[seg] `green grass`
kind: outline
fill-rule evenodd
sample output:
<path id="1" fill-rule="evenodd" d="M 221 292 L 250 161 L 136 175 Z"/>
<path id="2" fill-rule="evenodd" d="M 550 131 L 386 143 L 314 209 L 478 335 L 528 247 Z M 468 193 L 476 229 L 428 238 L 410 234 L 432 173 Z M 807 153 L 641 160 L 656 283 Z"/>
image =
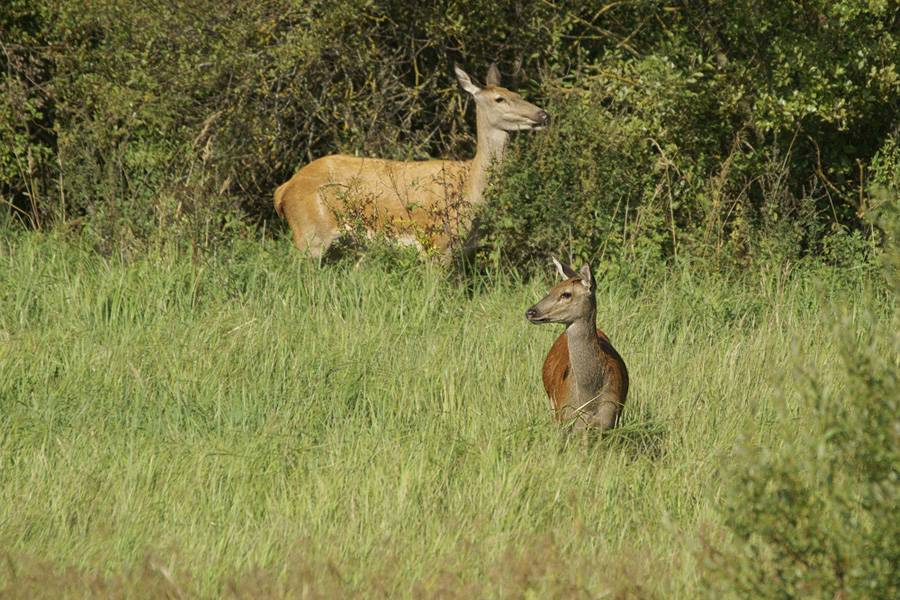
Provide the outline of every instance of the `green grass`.
<path id="1" fill-rule="evenodd" d="M 525 282 L 499 277 L 467 292 L 427 265 L 385 270 L 376 263 L 320 268 L 296 257 L 288 242 L 250 244 L 193 262 L 172 252 L 125 262 L 102 258 L 50 235 L 15 235 L 0 244 L 0 450 L 0 598 L 113 597 L 474 597 L 695 598 L 704 594 L 699 539 L 718 528 L 723 475 L 738 443 L 778 446 L 777 413 L 784 406 L 799 430 L 807 423 L 793 371 L 800 366 L 816 372 L 822 386 L 841 387 L 830 304 L 838 301 L 849 315 L 872 308 L 867 296 L 843 274 L 819 271 L 817 279 L 779 269 L 735 280 L 686 268 L 637 284 L 602 280 L 598 290 L 598 321 L 628 363 L 632 384 L 622 428 L 591 444 L 556 431 L 540 381 L 541 362 L 560 328 L 528 324 L 523 311 L 544 294 L 550 280 Z"/>

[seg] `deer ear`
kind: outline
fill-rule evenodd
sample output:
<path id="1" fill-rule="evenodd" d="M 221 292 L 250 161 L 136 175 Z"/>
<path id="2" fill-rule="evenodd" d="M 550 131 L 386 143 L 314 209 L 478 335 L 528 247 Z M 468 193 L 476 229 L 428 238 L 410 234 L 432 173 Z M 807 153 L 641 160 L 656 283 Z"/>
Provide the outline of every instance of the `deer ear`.
<path id="1" fill-rule="evenodd" d="M 594 291 L 596 283 L 595 283 L 589 263 L 585 262 L 582 267 L 580 273 L 582 285 Z"/>
<path id="2" fill-rule="evenodd" d="M 463 89 L 470 94 L 474 95 L 481 91 L 482 87 L 479 83 L 466 73 L 456 64 L 454 68 L 458 81 Z"/>
<path id="3" fill-rule="evenodd" d="M 486 84 L 490 86 L 499 86 L 501 82 L 501 76 L 498 68 L 495 62 L 490 67 L 487 74 L 486 80 Z"/>
<path id="4" fill-rule="evenodd" d="M 565 280 L 578 277 L 578 274 L 570 267 L 562 263 L 555 257 L 551 257 L 562 279 Z"/>

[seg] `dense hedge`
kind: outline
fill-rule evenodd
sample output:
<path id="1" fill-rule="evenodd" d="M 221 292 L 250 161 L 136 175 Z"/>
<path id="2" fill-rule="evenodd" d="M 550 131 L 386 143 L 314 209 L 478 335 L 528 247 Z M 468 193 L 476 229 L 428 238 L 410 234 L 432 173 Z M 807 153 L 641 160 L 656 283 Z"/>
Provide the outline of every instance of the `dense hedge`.
<path id="1" fill-rule="evenodd" d="M 877 231 L 863 228 L 870 209 L 897 196 L 875 191 L 896 182 L 900 35 L 896 2 L 862 0 L 783 2 L 774 0 L 599 3 L 570 0 L 499 4 L 482 0 L 412 3 L 395 0 L 267 1 L 10 0 L 0 8 L 0 191 L 7 220 L 19 217 L 34 226 L 73 221 L 104 245 L 140 246 L 164 234 L 206 245 L 240 232 L 249 223 L 272 219 L 271 192 L 309 159 L 337 151 L 411 159 L 470 156 L 473 148 L 473 117 L 451 74 L 456 61 L 478 74 L 496 60 L 510 83 L 557 116 L 548 135 L 521 137 L 489 197 L 493 201 L 483 220 L 488 233 L 485 255 L 520 264 L 552 251 L 663 262 L 683 254 L 742 260 L 763 248 L 788 257 L 826 256 L 841 260 L 878 241 Z"/>

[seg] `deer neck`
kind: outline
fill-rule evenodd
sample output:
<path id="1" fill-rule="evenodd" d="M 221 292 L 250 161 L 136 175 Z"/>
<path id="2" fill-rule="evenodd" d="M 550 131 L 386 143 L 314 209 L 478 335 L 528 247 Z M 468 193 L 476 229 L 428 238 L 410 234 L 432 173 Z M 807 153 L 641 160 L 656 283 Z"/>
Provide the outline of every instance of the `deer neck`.
<path id="1" fill-rule="evenodd" d="M 491 125 L 487 117 L 481 110 L 477 110 L 477 148 L 475 157 L 470 162 L 470 173 L 466 190 L 468 199 L 473 205 L 481 202 L 487 182 L 488 174 L 492 165 L 501 161 L 505 153 L 509 133 Z"/>
<path id="2" fill-rule="evenodd" d="M 601 351 L 596 328 L 596 310 L 592 308 L 590 313 L 586 317 L 578 319 L 566 328 L 566 336 L 570 363 L 577 393 L 575 400 L 582 403 L 587 402 L 595 396 L 605 384 L 608 377 L 601 358 Z"/>

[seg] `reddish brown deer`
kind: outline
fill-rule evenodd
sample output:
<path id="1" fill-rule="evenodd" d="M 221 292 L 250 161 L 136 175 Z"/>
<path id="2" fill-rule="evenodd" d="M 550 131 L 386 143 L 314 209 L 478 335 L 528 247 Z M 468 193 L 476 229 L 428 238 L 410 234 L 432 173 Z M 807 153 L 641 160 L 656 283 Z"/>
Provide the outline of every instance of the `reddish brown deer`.
<path id="1" fill-rule="evenodd" d="M 467 161 L 438 160 L 415 162 L 405 162 L 341 155 L 332 155 L 317 159 L 304 167 L 275 191 L 274 202 L 277 213 L 289 222 L 295 246 L 317 259 L 345 231 L 337 216 L 345 214 L 349 202 L 370 234 L 382 230 L 401 234 L 401 241 L 415 241 L 420 245 L 447 255 L 451 250 L 451 241 L 471 227 L 470 207 L 481 202 L 490 166 L 503 159 L 509 132 L 542 129 L 550 117 L 544 110 L 526 101 L 519 95 L 499 86 L 500 75 L 496 65 L 491 65 L 484 87 L 458 67 L 454 69 L 460 85 L 475 100 L 477 127 L 477 150 L 474 159 Z"/>
<path id="2" fill-rule="evenodd" d="M 585 263 L 579 274 L 554 258 L 554 262 L 564 281 L 552 288 L 547 296 L 526 311 L 526 318 L 535 324 L 550 323 L 564 323 L 567 329 L 556 339 L 545 360 L 542 373 L 544 386 L 559 422 L 573 424 L 574 429 L 596 428 L 603 430 L 615 427 L 627 397 L 629 381 L 626 365 L 605 334 L 596 327 L 596 285 L 589 264 Z"/>

